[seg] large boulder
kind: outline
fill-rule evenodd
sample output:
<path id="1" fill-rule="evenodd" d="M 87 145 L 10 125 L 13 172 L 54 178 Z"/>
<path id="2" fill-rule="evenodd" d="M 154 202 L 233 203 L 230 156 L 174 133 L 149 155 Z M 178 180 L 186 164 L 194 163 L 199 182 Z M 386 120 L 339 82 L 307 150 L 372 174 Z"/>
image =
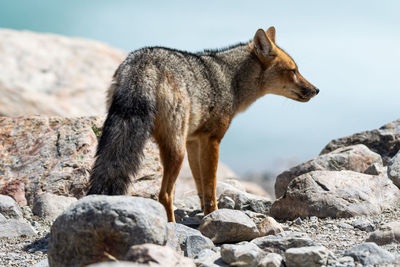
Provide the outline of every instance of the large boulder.
<path id="1" fill-rule="evenodd" d="M 33 116 L 13 118 L 0 117 L 0 138 L 2 142 L 0 149 L 0 188 L 6 186 L 11 181 L 22 181 L 25 185 L 26 197 L 31 205 L 36 195 L 45 192 L 80 198 L 86 193 L 90 169 L 93 163 L 97 144 L 97 138 L 100 133 L 104 117 L 88 117 L 70 118 Z M 145 147 L 145 155 L 140 173 L 136 177 L 136 182 L 129 188 L 132 194 L 148 197 L 157 195 L 159 188 L 158 184 L 161 178 L 161 168 L 158 149 L 155 143 L 150 140 Z"/>
<path id="2" fill-rule="evenodd" d="M 382 165 L 382 160 L 379 154 L 371 151 L 365 145 L 359 144 L 346 147 L 339 148 L 327 154 L 324 154 L 306 162 L 300 164 L 284 172 L 277 176 L 275 184 L 275 192 L 276 198 L 283 196 L 289 183 L 295 178 L 311 171 L 322 170 L 331 171 L 350 170 L 362 173 L 366 171 L 369 166 L 375 163 Z"/>
<path id="3" fill-rule="evenodd" d="M 167 217 L 164 207 L 159 203 L 153 200 L 138 197 L 120 196 L 105 196 L 91 195 L 80 200 L 56 219 L 51 228 L 48 252 L 49 262 L 50 266 L 70 266 L 85 265 L 106 260 L 111 257 L 119 259 L 123 258 L 131 246 L 140 244 L 149 243 L 164 245 L 166 241 L 167 233 Z"/>
<path id="4" fill-rule="evenodd" d="M 38 115 L 78 116 L 99 115 L 105 115 L 105 97 L 107 88 L 111 81 L 113 73 L 125 57 L 126 53 L 97 41 L 86 40 L 81 38 L 73 38 L 52 34 L 35 33 L 27 31 L 19 31 L 4 29 L 0 29 L 0 66 L 1 70 L 0 81 L 0 115 L 5 116 Z"/>
<path id="5" fill-rule="evenodd" d="M 352 257 L 355 261 L 360 263 L 364 266 L 376 266 L 381 265 L 385 263 L 390 263 L 395 260 L 395 256 L 386 250 L 378 246 L 374 243 L 370 242 L 364 242 L 366 243 L 359 244 L 345 251 L 344 255 Z"/>
<path id="6" fill-rule="evenodd" d="M 333 151 L 339 148 L 357 144 L 362 144 L 366 145 L 369 149 L 381 155 L 385 166 L 389 160 L 400 150 L 400 119 L 396 120 L 383 126 L 378 129 L 357 133 L 353 135 L 332 140 L 324 147 L 320 154 L 325 154 Z"/>
<path id="7" fill-rule="evenodd" d="M 394 222 L 387 223 L 379 227 L 379 229 L 370 234 L 370 235 L 367 240 L 369 242 L 373 242 L 379 245 L 383 245 L 393 243 L 400 243 L 400 221 L 392 221 Z"/>
<path id="8" fill-rule="evenodd" d="M 400 190 L 386 177 L 370 175 L 349 171 L 342 171 L 338 172 L 330 171 L 312 171 L 298 177 L 291 181 L 285 194 L 273 203 L 270 212 L 273 217 L 292 220 L 298 217 L 307 217 L 311 216 L 324 217 L 348 217 L 362 215 L 378 214 L 385 209 L 398 205 L 400 198 Z"/>

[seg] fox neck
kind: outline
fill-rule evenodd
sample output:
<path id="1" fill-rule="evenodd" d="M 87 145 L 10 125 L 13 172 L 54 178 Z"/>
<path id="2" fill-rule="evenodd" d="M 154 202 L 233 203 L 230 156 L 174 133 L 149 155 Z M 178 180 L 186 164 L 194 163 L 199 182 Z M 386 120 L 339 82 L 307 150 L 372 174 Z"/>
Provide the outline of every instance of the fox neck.
<path id="1" fill-rule="evenodd" d="M 249 44 L 243 44 L 236 47 L 224 51 L 218 52 L 215 56 L 228 67 L 224 68 L 225 83 L 229 84 L 232 95 L 233 104 L 232 107 L 233 116 L 247 109 L 252 103 L 265 94 L 262 91 L 260 82 L 263 71 L 263 67 L 261 63 L 250 49 Z"/>

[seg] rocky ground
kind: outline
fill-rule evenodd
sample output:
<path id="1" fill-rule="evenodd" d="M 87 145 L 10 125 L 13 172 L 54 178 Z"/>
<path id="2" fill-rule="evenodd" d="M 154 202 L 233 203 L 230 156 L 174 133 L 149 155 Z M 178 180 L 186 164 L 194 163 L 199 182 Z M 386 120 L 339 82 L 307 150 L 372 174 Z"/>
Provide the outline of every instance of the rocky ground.
<path id="1" fill-rule="evenodd" d="M 0 63 L 10 65 L 0 78 L 0 90 L 4 96 L 0 101 L 0 114 L 7 116 L 26 115 L 21 117 L 0 117 L 0 266 L 77 266 L 94 264 L 90 266 L 270 266 L 400 266 L 400 120 L 389 123 L 380 128 L 333 140 L 314 159 L 297 165 L 276 176 L 273 198 L 254 183 L 241 181 L 223 164 L 219 164 L 217 192 L 219 210 L 205 216 L 200 210 L 199 200 L 186 162 L 178 180 L 175 203 L 176 223 L 168 223 L 164 208 L 156 201 L 162 173 L 157 146 L 151 139 L 145 146 L 145 157 L 140 173 L 134 178 L 128 192 L 130 196 L 98 196 L 84 197 L 88 186 L 88 178 L 104 117 L 67 117 L 25 116 L 29 114 L 37 114 L 69 116 L 104 113 L 105 85 L 109 82 L 95 78 L 88 82 L 87 77 L 110 77 L 125 54 L 94 42 L 50 35 L 0 30 L 0 34 L 5 41 L 0 44 Z M 49 55 L 49 50 L 62 52 Z"/>

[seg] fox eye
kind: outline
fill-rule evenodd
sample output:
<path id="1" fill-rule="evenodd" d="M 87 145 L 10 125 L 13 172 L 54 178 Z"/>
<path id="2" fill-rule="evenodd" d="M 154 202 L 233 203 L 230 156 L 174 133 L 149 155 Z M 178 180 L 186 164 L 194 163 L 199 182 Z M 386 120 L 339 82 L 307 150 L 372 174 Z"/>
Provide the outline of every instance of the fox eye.
<path id="1" fill-rule="evenodd" d="M 297 70 L 295 69 L 293 69 L 289 71 L 293 72 L 292 73 L 296 75 L 297 74 Z"/>

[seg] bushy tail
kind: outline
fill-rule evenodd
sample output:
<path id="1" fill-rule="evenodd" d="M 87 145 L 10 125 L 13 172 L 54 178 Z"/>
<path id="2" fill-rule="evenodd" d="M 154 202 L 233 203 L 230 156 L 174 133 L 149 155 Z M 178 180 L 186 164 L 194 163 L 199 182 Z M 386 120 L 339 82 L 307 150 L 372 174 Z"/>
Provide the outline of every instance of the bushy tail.
<path id="1" fill-rule="evenodd" d="M 143 155 L 143 151 L 146 140 L 151 136 L 154 125 L 154 119 L 156 111 L 154 100 L 145 95 L 138 93 L 142 90 L 134 90 L 120 86 L 115 90 L 106 120 L 104 124 L 100 140 L 97 148 L 96 159 L 94 166 L 91 172 L 89 194 L 121 195 L 125 194 L 130 183 L 130 175 L 136 175 L 139 169 Z"/>

